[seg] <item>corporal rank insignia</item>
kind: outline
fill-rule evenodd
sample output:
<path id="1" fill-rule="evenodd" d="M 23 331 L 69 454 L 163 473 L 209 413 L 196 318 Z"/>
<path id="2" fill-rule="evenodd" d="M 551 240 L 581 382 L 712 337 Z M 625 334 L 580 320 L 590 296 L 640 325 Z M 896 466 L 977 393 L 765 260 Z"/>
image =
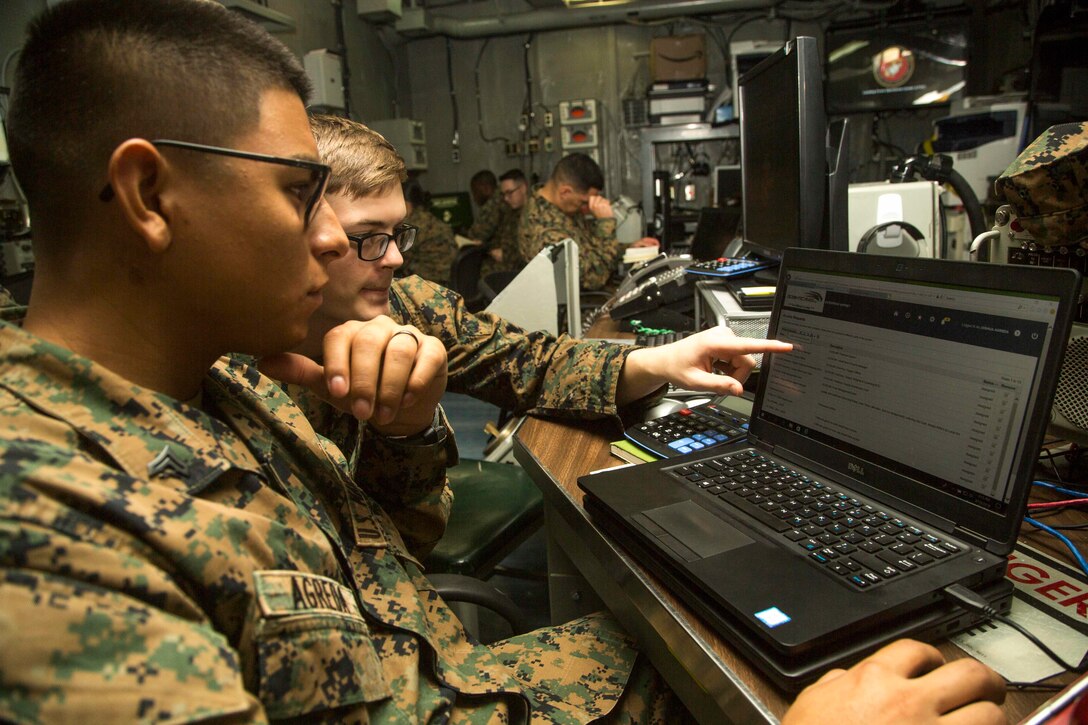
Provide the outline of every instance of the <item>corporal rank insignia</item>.
<path id="1" fill-rule="evenodd" d="M 189 474 L 189 465 L 178 457 L 169 445 L 165 445 L 162 450 L 147 466 L 149 478 L 168 477 L 187 478 Z"/>

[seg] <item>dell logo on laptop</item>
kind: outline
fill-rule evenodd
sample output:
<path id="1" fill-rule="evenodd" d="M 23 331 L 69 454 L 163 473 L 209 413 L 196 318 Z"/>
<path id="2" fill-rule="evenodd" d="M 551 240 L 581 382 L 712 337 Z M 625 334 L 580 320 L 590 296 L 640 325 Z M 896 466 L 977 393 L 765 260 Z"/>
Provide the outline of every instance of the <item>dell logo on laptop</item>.
<path id="1" fill-rule="evenodd" d="M 856 463 L 852 462 L 848 462 L 847 467 L 850 472 L 858 476 L 865 476 L 865 471 L 864 467 Z"/>

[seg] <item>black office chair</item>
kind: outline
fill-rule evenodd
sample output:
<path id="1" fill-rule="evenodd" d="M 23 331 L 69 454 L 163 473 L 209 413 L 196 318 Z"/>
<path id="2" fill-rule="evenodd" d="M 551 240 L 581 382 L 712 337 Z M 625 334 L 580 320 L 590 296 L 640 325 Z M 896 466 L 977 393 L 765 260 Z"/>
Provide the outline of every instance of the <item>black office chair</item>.
<path id="1" fill-rule="evenodd" d="M 449 287 L 460 294 L 464 299 L 467 308 L 473 312 L 484 308 L 486 301 L 479 290 L 480 272 L 486 253 L 485 249 L 480 245 L 467 245 L 458 250 L 451 264 L 449 279 Z"/>

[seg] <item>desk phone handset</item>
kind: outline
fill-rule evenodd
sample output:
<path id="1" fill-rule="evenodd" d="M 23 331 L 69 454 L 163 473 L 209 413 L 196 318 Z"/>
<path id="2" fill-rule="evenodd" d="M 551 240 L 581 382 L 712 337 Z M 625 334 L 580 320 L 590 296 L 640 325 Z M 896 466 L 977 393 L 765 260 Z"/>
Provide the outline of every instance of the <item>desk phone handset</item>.
<path id="1" fill-rule="evenodd" d="M 689 257 L 668 257 L 663 254 L 634 269 L 619 287 L 609 315 L 615 320 L 621 320 L 676 302 L 693 299 L 694 288 L 684 273 L 691 261 Z"/>

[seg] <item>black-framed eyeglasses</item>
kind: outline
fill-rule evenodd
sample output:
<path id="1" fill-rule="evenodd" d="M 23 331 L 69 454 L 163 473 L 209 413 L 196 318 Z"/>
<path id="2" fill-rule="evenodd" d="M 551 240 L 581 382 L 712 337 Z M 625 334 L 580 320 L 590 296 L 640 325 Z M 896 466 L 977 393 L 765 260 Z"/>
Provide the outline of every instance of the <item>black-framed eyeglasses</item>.
<path id="1" fill-rule="evenodd" d="M 332 169 L 326 164 L 308 160 L 277 156 L 169 139 L 157 139 L 149 141 L 152 145 L 170 147 L 191 151 L 214 154 L 306 169 L 312 173 L 306 189 L 301 194 L 307 200 L 303 216 L 304 226 L 309 226 L 327 186 Z M 114 191 L 108 182 L 99 195 L 101 201 L 108 202 L 114 197 Z"/>
<path id="2" fill-rule="evenodd" d="M 407 224 L 402 224 L 395 228 L 391 234 L 383 232 L 374 232 L 359 234 L 346 234 L 347 238 L 354 244 L 359 259 L 363 261 L 374 261 L 383 258 L 391 241 L 395 242 L 400 251 L 404 252 L 411 248 L 415 240 L 418 228 Z"/>

